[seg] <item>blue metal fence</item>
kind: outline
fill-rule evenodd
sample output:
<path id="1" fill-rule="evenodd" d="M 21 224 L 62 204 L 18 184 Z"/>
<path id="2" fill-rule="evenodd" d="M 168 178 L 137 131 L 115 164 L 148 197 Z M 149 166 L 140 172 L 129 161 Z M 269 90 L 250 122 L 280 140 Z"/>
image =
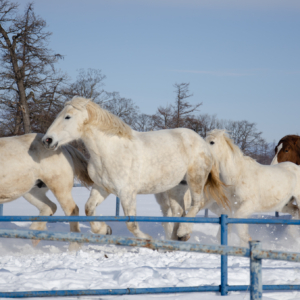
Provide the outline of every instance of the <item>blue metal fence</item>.
<path id="1" fill-rule="evenodd" d="M 120 200 L 117 196 L 116 201 L 116 217 L 45 217 L 3 216 L 3 205 L 0 204 L 0 222 L 10 222 L 27 221 L 38 222 L 42 221 L 51 222 L 79 222 L 102 221 L 133 222 L 161 222 L 196 223 L 212 223 L 221 225 L 221 246 L 198 245 L 178 242 L 172 242 L 152 241 L 140 239 L 129 239 L 118 237 L 111 237 L 71 233 L 67 234 L 59 233 L 47 233 L 42 231 L 6 230 L 0 230 L 0 237 L 14 237 L 32 239 L 56 240 L 112 244 L 143 247 L 147 247 L 153 249 L 159 249 L 202 252 L 221 255 L 221 282 L 220 286 L 187 287 L 179 288 L 126 289 L 110 290 L 62 291 L 52 291 L 51 295 L 64 295 L 68 296 L 73 295 L 111 295 L 128 294 L 185 292 L 216 291 L 220 291 L 221 295 L 227 295 L 229 291 L 248 291 L 250 286 L 244 285 L 228 286 L 228 255 L 233 255 L 238 252 L 244 254 L 239 256 L 250 257 L 251 285 L 251 299 L 261 299 L 261 292 L 257 292 L 257 282 L 261 282 L 261 259 L 277 259 L 295 261 L 299 261 L 300 254 L 271 251 L 267 251 L 261 250 L 260 255 L 251 256 L 251 253 L 261 249 L 260 242 L 255 242 L 250 245 L 250 250 L 246 248 L 227 247 L 228 231 L 228 224 L 273 224 L 300 225 L 300 220 L 264 219 L 240 219 L 228 218 L 225 214 L 218 218 L 206 218 L 148 217 L 119 217 L 120 211 Z M 37 296 L 41 297 L 50 295 L 46 290 L 39 292 L 0 293 L 0 297 L 30 297 Z M 262 290 L 300 290 L 300 285 L 263 285 Z"/>
<path id="2" fill-rule="evenodd" d="M 156 293 L 170 293 L 212 291 L 220 291 L 221 295 L 225 295 L 230 291 L 244 291 L 249 290 L 249 286 L 245 285 L 228 286 L 228 272 L 227 259 L 228 255 L 241 256 L 250 258 L 250 270 L 251 284 L 250 289 L 251 299 L 261 299 L 262 290 L 300 290 L 300 285 L 268 285 L 262 286 L 261 277 L 261 259 L 275 259 L 300 262 L 300 253 L 295 253 L 261 250 L 260 242 L 251 242 L 250 248 L 234 247 L 227 246 L 227 228 L 229 223 L 264 224 L 281 224 L 300 225 L 300 220 L 258 219 L 233 219 L 223 215 L 219 218 L 193 218 L 159 217 L 135 217 L 131 216 L 125 217 L 78 217 L 45 217 L 5 216 L 0 217 L 0 222 L 23 221 L 29 221 L 66 222 L 75 221 L 87 222 L 91 221 L 146 222 L 169 222 L 192 223 L 213 223 L 221 225 L 221 246 L 213 245 L 203 245 L 169 241 L 161 241 L 97 235 L 92 234 L 66 233 L 54 233 L 42 231 L 6 230 L 0 230 L 0 237 L 63 241 L 83 242 L 145 247 L 152 249 L 158 249 L 188 251 L 215 254 L 221 255 L 221 286 L 180 287 L 139 289 L 95 290 L 57 291 L 21 292 L 4 292 L 0 293 L 0 297 L 28 297 L 86 295 L 108 295 L 131 294 Z"/>

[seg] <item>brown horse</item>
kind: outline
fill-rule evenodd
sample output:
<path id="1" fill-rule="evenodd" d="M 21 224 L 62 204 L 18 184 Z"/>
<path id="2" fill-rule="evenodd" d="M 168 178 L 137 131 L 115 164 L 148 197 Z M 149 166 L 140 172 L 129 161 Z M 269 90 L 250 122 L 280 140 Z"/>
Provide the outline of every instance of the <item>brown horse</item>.
<path id="1" fill-rule="evenodd" d="M 271 165 L 272 165 L 283 162 L 288 162 L 286 161 L 292 162 L 298 165 L 300 165 L 300 136 L 296 135 L 287 135 L 280 140 L 275 148 L 275 155 L 271 163 Z M 294 217 L 299 216 L 299 210 L 297 205 L 293 204 L 293 200 L 292 200 L 283 208 L 282 212 L 291 214 Z"/>
<path id="2" fill-rule="evenodd" d="M 289 161 L 294 163 L 298 165 L 300 165 L 300 136 L 296 135 L 287 135 L 280 140 L 275 148 L 275 156 L 272 161 L 272 165 L 277 163 Z"/>

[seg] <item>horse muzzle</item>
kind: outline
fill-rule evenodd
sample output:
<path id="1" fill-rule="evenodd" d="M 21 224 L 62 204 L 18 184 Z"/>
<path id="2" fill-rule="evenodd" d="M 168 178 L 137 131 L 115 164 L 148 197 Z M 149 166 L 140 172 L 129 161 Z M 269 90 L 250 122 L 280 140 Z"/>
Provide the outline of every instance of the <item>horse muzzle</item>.
<path id="1" fill-rule="evenodd" d="M 58 147 L 58 142 L 54 143 L 53 144 L 53 139 L 50 137 L 45 137 L 47 138 L 43 138 L 42 141 L 44 145 L 47 149 L 54 150 L 56 150 Z"/>

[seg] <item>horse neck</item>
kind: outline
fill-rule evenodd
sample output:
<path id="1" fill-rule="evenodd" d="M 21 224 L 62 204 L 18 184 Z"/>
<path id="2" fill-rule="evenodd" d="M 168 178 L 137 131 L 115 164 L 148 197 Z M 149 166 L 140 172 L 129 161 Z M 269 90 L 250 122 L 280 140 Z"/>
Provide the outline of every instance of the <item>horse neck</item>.
<path id="1" fill-rule="evenodd" d="M 241 173 L 241 169 L 245 167 L 246 164 L 248 163 L 242 155 L 238 154 L 239 155 L 233 155 L 232 151 L 227 151 L 229 152 L 225 154 L 227 155 L 223 155 L 222 159 L 219 160 L 219 164 L 220 174 L 225 184 L 231 184 L 236 181 L 239 177 Z"/>
<path id="2" fill-rule="evenodd" d="M 99 130 L 95 129 L 88 131 L 83 137 L 82 135 L 82 140 L 84 143 L 86 147 L 89 152 L 92 159 L 100 156 L 104 157 L 108 157 L 116 154 L 114 152 L 113 150 L 118 148 L 118 152 L 122 151 L 125 138 L 119 138 L 119 137 L 106 134 Z"/>

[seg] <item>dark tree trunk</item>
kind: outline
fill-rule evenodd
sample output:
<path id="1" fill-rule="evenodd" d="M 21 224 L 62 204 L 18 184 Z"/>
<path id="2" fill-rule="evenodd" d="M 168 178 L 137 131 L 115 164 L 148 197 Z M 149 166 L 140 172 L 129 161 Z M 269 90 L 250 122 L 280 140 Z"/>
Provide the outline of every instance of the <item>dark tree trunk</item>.
<path id="1" fill-rule="evenodd" d="M 24 130 L 25 133 L 30 133 L 31 131 L 29 111 L 28 103 L 27 102 L 25 90 L 23 82 L 24 78 L 22 78 L 22 76 L 20 68 L 19 68 L 16 54 L 15 50 L 17 37 L 15 35 L 13 38 L 13 42 L 12 44 L 6 32 L 1 25 L 0 26 L 0 32 L 3 36 L 5 40 L 8 49 L 10 53 L 11 61 L 18 88 L 19 94 L 19 100 L 22 114 L 23 118 Z"/>

